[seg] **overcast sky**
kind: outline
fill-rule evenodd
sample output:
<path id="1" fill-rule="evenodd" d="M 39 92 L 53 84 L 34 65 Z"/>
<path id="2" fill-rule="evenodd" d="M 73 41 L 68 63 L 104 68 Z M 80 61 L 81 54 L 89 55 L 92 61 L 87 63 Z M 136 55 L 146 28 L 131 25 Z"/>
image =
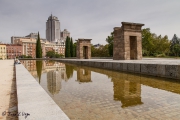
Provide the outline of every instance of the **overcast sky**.
<path id="1" fill-rule="evenodd" d="M 55 16 L 60 20 L 60 25 L 61 31 L 66 29 L 70 32 L 73 39 L 83 38 L 92 39 L 92 43 L 95 44 L 99 43 L 102 44 L 106 44 L 105 38 L 112 32 L 114 27 L 120 27 L 122 21 L 126 22 L 143 23 L 146 25 L 142 28 L 150 28 L 152 32 L 162 36 L 167 35 L 170 40 L 173 36 L 175 34 L 180 37 L 180 0 L 0 0 L 0 41 L 7 43 L 10 43 L 11 36 L 25 36 L 32 32 L 36 34 L 39 30 L 41 38 L 45 38 L 46 22 L 51 13 Z"/>

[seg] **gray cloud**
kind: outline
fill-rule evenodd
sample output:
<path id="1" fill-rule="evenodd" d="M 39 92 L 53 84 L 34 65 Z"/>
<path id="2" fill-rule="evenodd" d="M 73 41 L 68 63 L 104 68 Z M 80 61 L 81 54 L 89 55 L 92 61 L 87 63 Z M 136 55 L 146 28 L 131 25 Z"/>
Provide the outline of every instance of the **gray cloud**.
<path id="1" fill-rule="evenodd" d="M 150 0 L 152 1 L 144 0 L 82 0 L 26 0 L 16 0 L 12 2 L 12 0 L 0 0 L 0 41 L 6 42 L 10 42 L 10 37 L 14 35 L 19 36 L 24 36 L 32 32 L 40 32 L 41 37 L 45 38 L 45 25 L 46 21 L 51 13 L 59 18 L 61 25 L 61 30 L 66 29 L 70 32 L 73 39 L 82 38 L 91 38 L 93 45 L 97 43 L 106 44 L 105 40 L 108 35 L 112 32 L 114 27 L 121 26 L 122 21 L 143 23 L 145 24 L 144 28 L 148 27 L 151 28 L 151 31 L 157 34 L 168 35 L 170 40 L 175 32 L 180 38 L 180 26 L 179 22 L 180 16 L 178 13 L 180 10 L 179 6 L 180 2 L 179 0 L 168 1 L 170 0 Z"/>

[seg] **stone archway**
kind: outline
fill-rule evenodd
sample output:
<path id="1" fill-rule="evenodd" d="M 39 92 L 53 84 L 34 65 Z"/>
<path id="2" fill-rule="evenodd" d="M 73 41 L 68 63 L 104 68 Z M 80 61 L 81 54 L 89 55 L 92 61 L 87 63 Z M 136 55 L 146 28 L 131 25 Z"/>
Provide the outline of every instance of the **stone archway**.
<path id="1" fill-rule="evenodd" d="M 77 42 L 77 46 L 76 51 L 77 55 L 77 59 L 90 59 L 91 57 L 91 40 L 93 39 L 78 39 Z"/>
<path id="2" fill-rule="evenodd" d="M 144 24 L 136 23 L 122 22 L 122 26 L 120 27 L 115 27 L 114 30 L 114 39 L 113 46 L 114 44 L 113 51 L 113 60 L 132 60 L 136 59 L 138 60 L 142 59 L 142 38 L 141 27 L 145 25 Z"/>

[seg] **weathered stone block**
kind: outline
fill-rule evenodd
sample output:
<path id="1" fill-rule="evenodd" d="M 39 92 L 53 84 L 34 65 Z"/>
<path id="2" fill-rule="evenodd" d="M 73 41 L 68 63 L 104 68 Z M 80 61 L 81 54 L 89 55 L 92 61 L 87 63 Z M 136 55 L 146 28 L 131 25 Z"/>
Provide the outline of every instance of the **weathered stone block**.
<path id="1" fill-rule="evenodd" d="M 141 73 L 146 74 L 152 75 L 155 76 L 157 75 L 157 65 L 155 64 L 141 64 Z"/>
<path id="2" fill-rule="evenodd" d="M 112 63 L 112 67 L 114 67 L 112 69 L 116 70 L 120 70 L 120 63 Z"/>
<path id="3" fill-rule="evenodd" d="M 163 77 L 164 75 L 165 77 L 165 65 L 159 65 L 161 64 L 157 65 L 157 76 Z"/>
<path id="4" fill-rule="evenodd" d="M 134 63 L 127 63 L 127 67 L 128 71 L 133 72 L 134 72 Z"/>
<path id="5" fill-rule="evenodd" d="M 146 74 L 148 73 L 147 66 L 149 64 L 141 64 L 141 73 Z"/>
<path id="6" fill-rule="evenodd" d="M 180 79 L 180 65 L 177 65 L 178 70 L 177 75 L 177 79 Z"/>
<path id="7" fill-rule="evenodd" d="M 140 73 L 141 71 L 141 69 L 140 64 L 134 64 L 134 72 Z"/>
<path id="8" fill-rule="evenodd" d="M 177 78 L 178 68 L 178 66 L 176 65 L 166 65 L 165 68 L 165 76 L 171 78 Z"/>
<path id="9" fill-rule="evenodd" d="M 123 71 L 127 71 L 127 63 L 123 63 Z"/>
<path id="10" fill-rule="evenodd" d="M 104 64 L 104 68 L 108 69 L 112 69 L 112 63 L 106 62 Z"/>

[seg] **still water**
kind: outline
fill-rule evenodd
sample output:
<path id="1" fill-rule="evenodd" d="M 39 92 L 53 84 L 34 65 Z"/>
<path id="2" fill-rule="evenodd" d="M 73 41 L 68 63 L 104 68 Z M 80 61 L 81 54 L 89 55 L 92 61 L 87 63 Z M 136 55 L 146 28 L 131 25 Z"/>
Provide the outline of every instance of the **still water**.
<path id="1" fill-rule="evenodd" d="M 41 61 L 27 60 L 25 61 L 21 61 L 22 63 L 29 71 L 50 96 L 68 116 L 72 120 L 78 119 L 79 120 L 137 120 L 141 119 L 166 120 L 166 119 L 179 120 L 180 118 L 180 82 L 170 79 L 161 78 L 141 75 L 137 74 L 132 74 L 121 72 L 112 71 L 101 69 L 79 66 L 52 61 Z"/>

